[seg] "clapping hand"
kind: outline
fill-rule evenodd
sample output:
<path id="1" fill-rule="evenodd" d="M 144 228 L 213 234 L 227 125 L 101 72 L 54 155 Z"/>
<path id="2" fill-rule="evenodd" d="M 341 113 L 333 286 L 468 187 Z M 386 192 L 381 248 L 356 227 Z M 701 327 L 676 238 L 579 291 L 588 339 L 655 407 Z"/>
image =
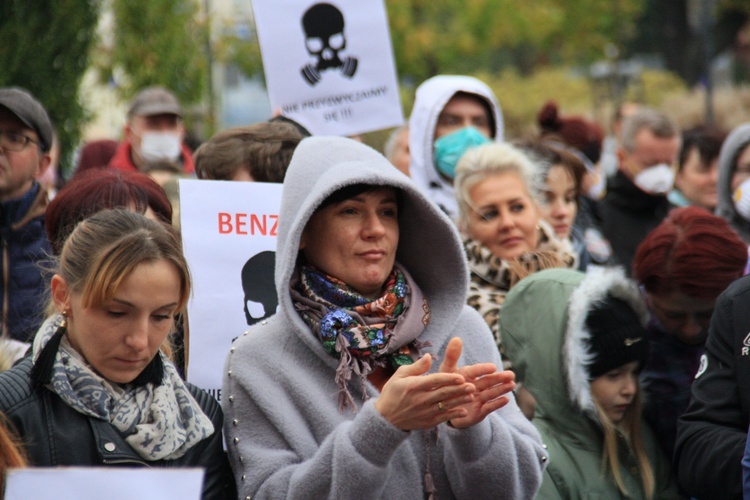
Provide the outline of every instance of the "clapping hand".
<path id="1" fill-rule="evenodd" d="M 456 428 L 469 427 L 483 420 L 486 416 L 509 402 L 509 397 L 504 396 L 515 388 L 514 375 L 511 371 L 497 372 L 497 367 L 491 363 L 485 363 L 456 367 L 462 351 L 462 340 L 453 337 L 447 346 L 444 360 L 438 373 L 427 374 L 432 364 L 432 359 L 429 353 L 413 364 L 400 367 L 385 384 L 375 404 L 375 408 L 393 425 L 403 430 L 428 429 L 446 421 Z"/>
<path id="2" fill-rule="evenodd" d="M 496 365 L 492 363 L 482 363 L 458 368 L 457 364 L 462 352 L 462 342 L 460 338 L 454 337 L 448 344 L 443 362 L 440 367 L 440 373 L 462 375 L 466 381 L 475 387 L 472 400 L 455 408 L 455 410 L 465 410 L 464 414 L 449 420 L 451 426 L 457 428 L 464 428 L 469 427 L 483 420 L 486 416 L 507 404 L 511 399 L 506 395 L 515 389 L 514 373 L 510 371 L 497 371 Z"/>
<path id="3" fill-rule="evenodd" d="M 467 382 L 461 373 L 439 373 L 427 374 L 432 364 L 432 357 L 428 354 L 411 365 L 399 367 L 383 387 L 380 395 L 375 403 L 375 408 L 392 424 L 401 430 L 415 430 L 432 428 L 451 419 L 465 418 L 469 415 L 464 406 L 474 399 L 475 385 Z"/>

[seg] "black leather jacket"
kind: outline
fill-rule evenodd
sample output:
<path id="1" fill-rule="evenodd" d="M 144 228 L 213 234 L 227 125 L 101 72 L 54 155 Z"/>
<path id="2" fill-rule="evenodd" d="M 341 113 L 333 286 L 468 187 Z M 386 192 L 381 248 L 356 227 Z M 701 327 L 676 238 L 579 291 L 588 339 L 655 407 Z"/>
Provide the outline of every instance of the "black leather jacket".
<path id="1" fill-rule="evenodd" d="M 88 466 L 201 467 L 205 469 L 203 499 L 234 498 L 234 480 L 223 448 L 222 437 L 223 414 L 219 404 L 205 392 L 190 384 L 186 384 L 203 411 L 212 421 L 215 431 L 211 436 L 196 444 L 183 456 L 175 460 L 146 461 L 131 448 L 117 429 L 105 421 L 86 416 L 69 407 L 59 396 L 45 388 L 38 390 L 33 389 L 30 377 L 32 359 L 28 356 L 11 369 L 0 374 L 0 410 L 4 413 L 23 444 L 29 461 L 33 466 Z"/>

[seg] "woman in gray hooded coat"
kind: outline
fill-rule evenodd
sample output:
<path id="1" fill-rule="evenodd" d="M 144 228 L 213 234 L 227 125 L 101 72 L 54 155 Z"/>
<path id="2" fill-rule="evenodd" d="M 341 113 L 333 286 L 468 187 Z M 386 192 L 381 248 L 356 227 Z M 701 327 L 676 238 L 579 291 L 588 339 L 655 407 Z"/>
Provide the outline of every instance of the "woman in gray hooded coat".
<path id="1" fill-rule="evenodd" d="M 496 370 L 502 364 L 492 336 L 482 318 L 464 303 L 468 274 L 459 238 L 449 219 L 383 157 L 368 147 L 348 139 L 316 137 L 303 140 L 296 150 L 285 179 L 279 223 L 275 280 L 279 298 L 279 313 L 252 328 L 237 340 L 227 358 L 223 389 L 228 451 L 242 498 L 420 498 L 426 494 L 435 498 L 531 498 L 537 491 L 546 457 L 537 432 L 519 411 L 511 392 L 514 386 L 512 373 Z"/>

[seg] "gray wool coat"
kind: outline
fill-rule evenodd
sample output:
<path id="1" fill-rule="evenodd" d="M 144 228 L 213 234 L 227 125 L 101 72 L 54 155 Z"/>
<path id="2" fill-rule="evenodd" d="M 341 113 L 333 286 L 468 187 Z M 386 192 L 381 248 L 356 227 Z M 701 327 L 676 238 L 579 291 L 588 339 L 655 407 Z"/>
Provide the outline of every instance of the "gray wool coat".
<path id="1" fill-rule="evenodd" d="M 431 369 L 436 372 L 449 340 L 456 335 L 463 339 L 464 350 L 459 365 L 489 362 L 502 366 L 492 334 L 478 313 L 464 304 L 468 275 L 459 237 L 449 219 L 404 176 L 374 150 L 350 139 L 315 137 L 302 140 L 295 153 L 285 179 L 279 225 L 275 283 L 279 292 L 279 312 L 262 324 L 255 325 L 235 342 L 226 360 L 222 403 L 225 413 L 225 438 L 240 498 L 370 498 L 415 499 L 424 497 L 427 461 L 437 490 L 434 498 L 502 498 L 515 499 L 532 498 L 540 485 L 546 457 L 538 432 L 523 416 L 514 400 L 471 428 L 460 430 L 441 425 L 434 431 L 405 432 L 391 425 L 373 406 L 379 392 L 371 383 L 352 382 L 349 387 L 358 408 L 339 411 L 335 376 L 338 360 L 329 354 L 293 308 L 288 286 L 295 269 L 301 233 L 314 211 L 327 196 L 343 186 L 360 183 L 393 186 L 404 195 L 399 217 L 400 235 L 397 259 L 410 273 L 431 305 L 432 319 L 418 339 L 432 343 L 425 350 L 437 358 Z"/>

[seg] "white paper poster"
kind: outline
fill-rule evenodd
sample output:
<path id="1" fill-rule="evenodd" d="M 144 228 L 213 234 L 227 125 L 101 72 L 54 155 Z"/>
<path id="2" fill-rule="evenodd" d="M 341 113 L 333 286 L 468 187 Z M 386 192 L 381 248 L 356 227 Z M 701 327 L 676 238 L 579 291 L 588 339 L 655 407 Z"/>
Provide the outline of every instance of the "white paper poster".
<path id="1" fill-rule="evenodd" d="M 248 326 L 260 321 L 275 313 L 278 305 L 274 281 L 274 269 L 278 218 L 282 188 L 282 184 L 228 181 L 188 180 L 181 179 L 180 186 L 181 228 L 185 255 L 193 278 L 193 294 L 188 306 L 189 339 L 188 364 L 188 380 L 205 390 L 220 401 L 223 366 L 233 340 L 247 330 Z"/>
<path id="2" fill-rule="evenodd" d="M 380 0 L 337 0 L 325 3 L 312 0 L 252 0 L 253 7 L 269 96 L 272 108 L 302 124 L 315 135 L 351 135 L 401 125 L 403 118 L 384 1 Z"/>
<path id="3" fill-rule="evenodd" d="M 58 500 L 198 500 L 202 497 L 202 487 L 204 472 L 203 468 L 177 468 L 69 467 L 67 468 L 43 468 L 9 469 L 6 482 L 5 500 L 53 499 Z"/>

